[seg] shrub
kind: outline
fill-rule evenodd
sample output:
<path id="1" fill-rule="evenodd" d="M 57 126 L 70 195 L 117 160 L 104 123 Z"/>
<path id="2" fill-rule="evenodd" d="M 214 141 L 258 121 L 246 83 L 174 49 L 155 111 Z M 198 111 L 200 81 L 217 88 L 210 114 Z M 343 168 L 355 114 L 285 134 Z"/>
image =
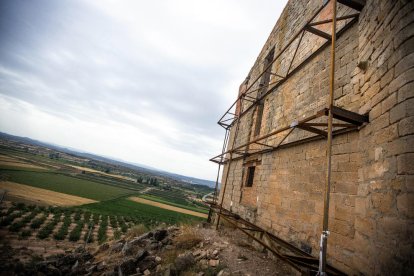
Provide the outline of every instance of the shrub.
<path id="1" fill-rule="evenodd" d="M 181 227 L 181 234 L 179 235 L 175 238 L 176 246 L 177 248 L 182 249 L 188 249 L 192 248 L 203 240 L 200 234 L 198 233 L 196 228 L 190 225 L 184 225 L 182 226 Z"/>
<path id="2" fill-rule="evenodd" d="M 20 212 L 11 213 L 5 217 L 0 221 L 0 226 L 7 226 L 11 224 L 15 219 L 21 217 L 24 212 L 22 211 L 18 211 Z"/>
<path id="3" fill-rule="evenodd" d="M 139 224 L 130 228 L 127 232 L 126 236 L 130 238 L 136 237 L 141 235 L 147 232 L 148 232 L 149 229 L 143 224 Z"/>
<path id="4" fill-rule="evenodd" d="M 121 232 L 120 230 L 116 230 L 114 233 L 114 239 L 116 239 L 116 240 L 121 238 L 122 233 Z"/>
<path id="5" fill-rule="evenodd" d="M 106 229 L 107 231 L 108 220 L 108 216 L 102 216 L 102 220 L 100 226 L 100 228 L 98 230 L 98 242 L 101 243 L 105 242 L 107 238 Z"/>
<path id="6" fill-rule="evenodd" d="M 69 240 L 72 241 L 78 241 L 80 238 L 81 232 L 85 223 L 83 222 L 85 221 L 78 221 L 78 223 L 75 227 L 71 232 L 69 236 Z"/>
<path id="7" fill-rule="evenodd" d="M 31 230 L 24 230 L 20 233 L 20 237 L 22 238 L 26 238 L 30 236 L 31 236 L 32 233 Z"/>
<path id="8" fill-rule="evenodd" d="M 95 229 L 95 224 L 93 222 L 89 222 L 87 230 L 84 235 L 84 241 L 87 241 L 89 244 L 90 243 L 94 241 L 93 233 L 94 227 Z M 89 231 L 91 231 L 89 238 L 89 239 L 88 242 L 87 239 L 88 239 Z"/>
<path id="9" fill-rule="evenodd" d="M 9 230 L 13 232 L 17 232 L 22 228 L 28 224 L 38 213 L 38 210 L 34 209 L 36 210 L 33 211 L 28 215 L 24 217 L 19 221 L 12 224 L 9 228 Z"/>
<path id="10" fill-rule="evenodd" d="M 40 239 L 44 239 L 48 237 L 52 232 L 55 227 L 60 220 L 61 214 L 62 213 L 56 213 L 51 221 L 44 226 L 44 227 L 40 229 L 37 235 L 38 238 Z"/>
<path id="11" fill-rule="evenodd" d="M 30 226 L 33 229 L 37 229 L 43 224 L 46 219 L 46 216 L 43 215 L 42 217 L 38 218 L 33 220 Z"/>
<path id="12" fill-rule="evenodd" d="M 115 216 L 111 216 L 109 217 L 110 223 L 112 228 L 117 228 L 117 221 Z"/>
<path id="13" fill-rule="evenodd" d="M 68 232 L 68 229 L 72 221 L 70 213 L 66 213 L 63 223 L 60 229 L 54 234 L 54 238 L 57 240 L 61 240 L 65 239 L 66 236 Z"/>

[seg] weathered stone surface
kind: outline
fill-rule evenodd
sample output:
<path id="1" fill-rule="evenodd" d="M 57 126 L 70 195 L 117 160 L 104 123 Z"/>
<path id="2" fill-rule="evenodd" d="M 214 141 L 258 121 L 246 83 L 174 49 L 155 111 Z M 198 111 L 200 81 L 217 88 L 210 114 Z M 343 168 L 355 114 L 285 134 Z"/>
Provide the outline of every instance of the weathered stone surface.
<path id="1" fill-rule="evenodd" d="M 120 252 L 122 249 L 124 245 L 124 244 L 119 242 L 117 243 L 116 243 L 112 245 L 110 250 L 112 251 L 110 252 Z"/>
<path id="2" fill-rule="evenodd" d="M 123 275 L 128 275 L 136 273 L 136 267 L 134 258 L 130 258 L 125 260 L 119 265 L 120 270 L 122 271 Z"/>
<path id="3" fill-rule="evenodd" d="M 382 2 L 367 0 L 356 24 L 337 38 L 336 50 L 334 104 L 345 109 L 362 114 L 369 113 L 369 123 L 359 130 L 334 137 L 333 145 L 330 221 L 329 225 L 333 238 L 329 242 L 329 257 L 333 265 L 349 274 L 367 274 L 406 273 L 403 267 L 412 260 L 414 254 L 402 254 L 405 245 L 414 243 L 414 237 L 406 234 L 408 225 L 413 225 L 412 204 L 414 165 L 414 65 L 412 61 L 414 57 L 414 5 L 406 1 Z M 319 252 L 326 163 L 326 141 L 320 140 L 305 143 L 262 154 L 255 154 L 224 165 L 222 187 L 220 197 L 224 198 L 223 207 L 295 244 L 308 244 L 312 252 Z M 240 118 L 237 134 L 235 126 L 231 128 L 228 145 L 241 145 L 300 119 L 310 116 L 328 105 L 330 57 L 330 50 L 326 47 L 262 99 L 263 107 L 248 108 L 252 103 L 248 101 L 239 101 L 236 106 L 236 113 L 242 110 L 246 113 Z M 239 96 L 249 87 L 254 91 L 248 95 L 255 98 L 267 91 L 258 85 L 274 81 L 278 78 L 274 74 L 265 79 L 261 74 L 269 54 L 273 48 L 276 56 L 282 47 L 316 10 L 320 3 L 307 1 L 306 8 L 296 0 L 290 0 L 245 80 L 240 87 Z M 281 55 L 270 67 L 271 73 L 281 73 L 292 57 L 293 51 Z M 299 52 L 312 53 L 322 42 L 314 36 L 304 37 Z M 296 129 L 284 141 L 291 142 L 310 136 L 309 132 Z M 284 138 L 285 132 L 260 141 L 267 145 L 275 146 Z M 247 188 L 248 168 L 255 166 L 253 184 Z M 252 152 L 267 147 L 257 144 L 250 144 L 248 150 Z M 330 18 L 332 10 L 328 4 L 324 11 L 324 18 Z M 200 252 L 195 252 L 194 257 L 204 262 Z M 330 30 L 327 25 L 322 27 L 328 34 Z M 340 5 L 337 10 L 341 12 L 344 7 Z M 364 69 L 357 64 L 367 64 Z M 300 60 L 302 54 L 295 58 Z"/>

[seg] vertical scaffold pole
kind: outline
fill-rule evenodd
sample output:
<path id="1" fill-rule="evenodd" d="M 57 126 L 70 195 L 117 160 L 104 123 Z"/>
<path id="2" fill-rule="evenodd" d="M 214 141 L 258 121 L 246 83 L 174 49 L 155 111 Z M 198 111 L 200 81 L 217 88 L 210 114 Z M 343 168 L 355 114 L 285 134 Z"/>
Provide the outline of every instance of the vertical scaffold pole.
<path id="1" fill-rule="evenodd" d="M 229 157 L 227 164 L 227 169 L 225 178 L 224 182 L 223 193 L 220 203 L 219 211 L 216 224 L 216 230 L 218 229 L 220 221 L 220 219 L 222 211 L 222 207 L 224 200 L 226 190 L 227 186 L 228 176 L 229 178 L 230 167 L 232 160 L 233 154 L 233 150 L 235 147 L 236 142 L 240 123 L 240 116 L 238 116 L 242 113 L 243 109 L 243 103 L 244 102 L 240 101 L 240 110 L 236 116 L 237 116 L 236 128 L 234 134 L 233 141 L 232 141 L 230 150 Z M 230 133 L 229 136 L 229 141 L 228 141 L 230 144 Z M 222 183 L 223 185 L 223 180 Z"/>
<path id="2" fill-rule="evenodd" d="M 335 69 L 335 54 L 336 32 L 336 24 L 337 2 L 336 0 L 332 0 L 332 33 L 330 75 L 329 105 L 328 124 L 328 135 L 327 139 L 326 160 L 327 158 L 326 171 L 325 189 L 324 200 L 323 223 L 320 245 L 320 251 L 319 268 L 318 275 L 321 276 L 327 275 L 326 271 L 327 241 L 329 233 L 328 227 L 329 213 L 330 196 L 331 174 L 332 148 L 332 134 L 333 114 L 332 114 L 334 99 L 334 91 Z"/>
<path id="3" fill-rule="evenodd" d="M 215 188 L 213 196 L 213 203 L 216 204 L 216 199 L 218 195 L 217 195 L 219 179 L 221 168 L 221 162 L 223 161 L 223 157 L 221 157 L 220 160 L 220 162 L 218 166 L 218 169 L 216 181 Z M 223 155 L 226 149 L 229 136 L 229 131 L 227 128 L 225 131 L 225 135 L 222 148 L 222 153 Z M 212 211 L 212 207 L 210 206 L 207 222 L 211 223 Z"/>

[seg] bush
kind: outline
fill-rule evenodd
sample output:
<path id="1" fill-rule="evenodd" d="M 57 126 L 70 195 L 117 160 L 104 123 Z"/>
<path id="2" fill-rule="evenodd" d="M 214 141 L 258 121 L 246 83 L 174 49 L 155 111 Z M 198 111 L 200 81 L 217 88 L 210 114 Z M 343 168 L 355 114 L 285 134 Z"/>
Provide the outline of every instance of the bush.
<path id="1" fill-rule="evenodd" d="M 20 233 L 20 237 L 22 238 L 26 238 L 30 236 L 31 236 L 32 233 L 31 230 L 24 230 Z"/>
<path id="2" fill-rule="evenodd" d="M 95 224 L 92 222 L 91 221 L 88 225 L 87 231 L 85 232 L 83 240 L 86 241 L 88 239 L 88 235 L 91 228 L 91 234 L 90 232 L 89 240 L 86 242 L 90 243 L 94 241 L 93 233 L 94 227 L 95 229 Z"/>
<path id="3" fill-rule="evenodd" d="M 120 230 L 116 230 L 114 233 L 114 239 L 116 240 L 120 239 L 122 234 Z"/>
<path id="4" fill-rule="evenodd" d="M 54 234 L 54 238 L 57 240 L 64 240 L 68 232 L 68 229 L 72 221 L 70 213 L 66 213 L 63 224 L 62 225 L 58 232 Z"/>
<path id="5" fill-rule="evenodd" d="M 19 221 L 12 224 L 9 228 L 10 231 L 13 232 L 17 232 L 22 228 L 28 224 L 38 213 L 38 210 L 34 210 L 28 215 L 24 217 Z"/>
<path id="6" fill-rule="evenodd" d="M 98 230 L 98 242 L 101 243 L 105 242 L 107 238 L 106 229 L 107 231 L 108 220 L 108 216 L 102 216 L 102 220 L 100 226 L 100 228 Z"/>
<path id="7" fill-rule="evenodd" d="M 78 241 L 80 238 L 81 232 L 85 223 L 83 222 L 85 221 L 78 221 L 78 223 L 75 227 L 71 232 L 69 236 L 69 240 L 72 241 Z"/>
<path id="8" fill-rule="evenodd" d="M 44 239 L 48 237 L 53 231 L 53 230 L 59 221 L 60 221 L 61 213 L 56 213 L 51 221 L 44 226 L 44 227 L 40 229 L 37 235 L 38 238 L 40 239 Z"/>
<path id="9" fill-rule="evenodd" d="M 22 211 L 18 211 L 20 212 L 11 213 L 5 217 L 0 221 L 0 226 L 7 226 L 11 224 L 15 219 L 20 217 L 22 216 L 24 212 Z"/>
<path id="10" fill-rule="evenodd" d="M 129 238 L 133 238 L 141 235 L 149 231 L 149 229 L 143 224 L 139 224 L 130 228 L 127 232 L 126 236 Z"/>
<path id="11" fill-rule="evenodd" d="M 42 217 L 38 218 L 33 220 L 30 226 L 33 229 L 37 229 L 43 224 L 46 219 L 46 216 L 43 215 Z"/>
<path id="12" fill-rule="evenodd" d="M 196 228 L 190 225 L 184 225 L 182 226 L 181 227 L 181 234 L 179 235 L 175 238 L 176 246 L 179 249 L 185 249 L 185 250 L 193 248 L 196 245 L 202 241 L 202 236 L 198 233 Z"/>

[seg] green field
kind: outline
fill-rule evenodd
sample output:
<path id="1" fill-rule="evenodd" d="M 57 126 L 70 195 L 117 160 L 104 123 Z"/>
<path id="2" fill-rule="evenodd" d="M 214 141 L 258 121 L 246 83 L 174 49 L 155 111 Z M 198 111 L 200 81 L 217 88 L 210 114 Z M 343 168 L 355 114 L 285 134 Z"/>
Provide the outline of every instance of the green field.
<path id="1" fill-rule="evenodd" d="M 54 172 L 43 172 L 24 170 L 13 170 L 0 168 L 0 173 L 3 179 L 14 182 L 58 192 L 87 198 L 100 201 L 107 200 L 132 193 L 133 191 L 119 187 L 116 187 L 74 177 L 69 176 Z"/>
<path id="2" fill-rule="evenodd" d="M 133 217 L 138 222 L 149 226 L 159 224 L 157 223 L 163 222 L 169 224 L 175 224 L 180 222 L 200 221 L 204 219 L 201 218 L 164 209 L 152 206 L 131 201 L 125 198 L 119 198 L 117 199 L 84 205 L 80 207 L 91 212 L 106 215 L 115 215 L 120 216 Z"/>

